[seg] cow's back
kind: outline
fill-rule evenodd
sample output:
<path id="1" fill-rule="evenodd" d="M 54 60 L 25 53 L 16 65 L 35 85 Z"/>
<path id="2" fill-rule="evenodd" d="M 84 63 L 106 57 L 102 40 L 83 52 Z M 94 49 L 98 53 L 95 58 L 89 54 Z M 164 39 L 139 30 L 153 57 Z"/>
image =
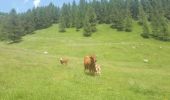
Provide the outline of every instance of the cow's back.
<path id="1" fill-rule="evenodd" d="M 84 65 L 90 64 L 89 65 L 91 64 L 91 60 L 89 56 L 85 56 L 84 59 Z"/>
<path id="2" fill-rule="evenodd" d="M 91 64 L 91 60 L 89 56 L 85 56 L 84 59 L 84 71 L 88 69 L 89 69 L 89 68 Z"/>

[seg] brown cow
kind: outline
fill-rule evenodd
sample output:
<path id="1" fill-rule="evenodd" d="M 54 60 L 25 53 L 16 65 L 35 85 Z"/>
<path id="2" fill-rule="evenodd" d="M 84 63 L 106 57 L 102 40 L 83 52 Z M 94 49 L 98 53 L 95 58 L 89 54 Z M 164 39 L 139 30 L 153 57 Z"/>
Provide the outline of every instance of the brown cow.
<path id="1" fill-rule="evenodd" d="M 96 61 L 96 56 L 94 55 L 90 56 L 85 56 L 84 59 L 84 71 L 89 70 L 90 73 L 95 73 L 96 68 L 95 70 L 95 64 L 97 60 Z"/>
<path id="2" fill-rule="evenodd" d="M 60 63 L 64 65 L 64 64 L 67 65 L 68 61 L 68 59 L 66 58 L 60 58 Z"/>

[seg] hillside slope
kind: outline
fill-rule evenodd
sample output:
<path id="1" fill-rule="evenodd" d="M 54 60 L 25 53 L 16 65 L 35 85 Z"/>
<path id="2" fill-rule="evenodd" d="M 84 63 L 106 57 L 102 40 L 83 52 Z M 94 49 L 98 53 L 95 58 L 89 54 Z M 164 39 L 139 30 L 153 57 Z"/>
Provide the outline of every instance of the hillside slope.
<path id="1" fill-rule="evenodd" d="M 88 38 L 82 36 L 82 31 L 76 32 L 75 29 L 70 28 L 64 33 L 58 33 L 58 25 L 54 25 L 49 28 L 37 31 L 33 34 L 25 36 L 20 43 L 12 44 L 0 43 L 0 100 L 16 100 L 20 99 L 25 100 L 54 100 L 52 99 L 61 100 L 108 100 L 134 100 L 138 99 L 145 100 L 166 100 L 170 99 L 170 79 L 169 81 L 170 73 L 170 42 L 163 42 L 152 39 L 144 39 L 140 37 L 141 27 L 134 23 L 134 32 L 119 32 L 113 29 L 111 29 L 109 25 L 103 24 L 97 26 L 98 31 Z M 89 54 L 96 54 L 97 56 L 98 64 L 101 64 L 102 70 L 102 74 L 99 76 L 91 76 L 84 73 L 83 64 L 83 57 Z M 66 57 L 70 60 L 67 66 L 60 65 L 59 60 L 60 57 Z M 144 63 L 144 59 L 148 59 L 148 63 Z M 48 52 L 48 54 L 44 54 L 44 52 Z"/>

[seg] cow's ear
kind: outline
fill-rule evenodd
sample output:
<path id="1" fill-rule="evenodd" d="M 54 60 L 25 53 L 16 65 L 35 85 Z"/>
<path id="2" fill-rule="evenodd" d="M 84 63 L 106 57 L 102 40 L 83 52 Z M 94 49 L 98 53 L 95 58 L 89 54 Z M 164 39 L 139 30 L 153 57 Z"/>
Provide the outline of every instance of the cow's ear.
<path id="1" fill-rule="evenodd" d="M 90 56 L 90 59 L 94 60 L 93 56 Z"/>

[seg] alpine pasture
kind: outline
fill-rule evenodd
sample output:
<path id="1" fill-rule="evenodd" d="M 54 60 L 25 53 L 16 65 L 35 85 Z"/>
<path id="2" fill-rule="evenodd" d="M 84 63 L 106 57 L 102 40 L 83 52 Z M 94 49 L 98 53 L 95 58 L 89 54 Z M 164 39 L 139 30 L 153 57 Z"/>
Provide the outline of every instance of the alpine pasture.
<path id="1" fill-rule="evenodd" d="M 35 34 L 27 35 L 23 37 L 22 41 L 18 43 L 8 44 L 5 42 L 0 42 L 0 100 L 170 100 L 170 42 L 163 42 L 153 39 L 145 39 L 140 36 L 142 29 L 137 23 L 133 23 L 133 32 L 120 32 L 114 29 L 110 28 L 110 25 L 103 24 L 97 25 L 97 32 L 93 33 L 91 37 L 83 37 L 82 30 L 78 31 L 78 32 L 73 28 L 66 29 L 65 33 L 58 32 L 58 26 L 57 24 L 45 29 L 35 31 Z M 97 57 L 97 64 L 101 64 L 101 75 L 93 76 L 84 73 L 83 57 L 89 54 L 95 54 Z M 68 65 L 60 65 L 60 57 L 65 57 L 69 59 Z"/>

